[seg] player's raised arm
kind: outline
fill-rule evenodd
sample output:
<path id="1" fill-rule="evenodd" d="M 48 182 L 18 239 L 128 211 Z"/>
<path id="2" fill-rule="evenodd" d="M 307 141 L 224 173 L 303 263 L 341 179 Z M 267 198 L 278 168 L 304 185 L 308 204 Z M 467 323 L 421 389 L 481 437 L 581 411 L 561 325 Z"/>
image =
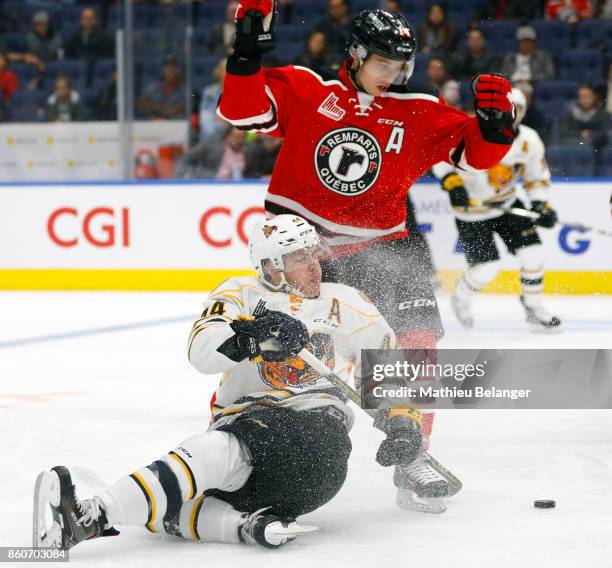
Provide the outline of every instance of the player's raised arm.
<path id="1" fill-rule="evenodd" d="M 476 117 L 468 122 L 461 142 L 455 149 L 451 157 L 453 164 L 461 169 L 486 169 L 498 163 L 510 149 L 515 135 L 513 125 L 515 113 L 511 95 L 512 87 L 510 82 L 505 77 L 495 74 L 479 74 L 474 77 L 471 85 L 476 113 Z"/>
<path id="2" fill-rule="evenodd" d="M 233 45 L 234 53 L 228 57 L 223 91 L 217 110 L 217 114 L 232 125 L 244 130 L 268 133 L 272 135 L 283 135 L 279 117 L 286 85 L 281 71 L 276 81 L 264 74 L 261 63 L 262 55 L 274 48 L 274 29 L 277 16 L 276 0 L 241 0 L 236 15 L 236 33 Z"/>

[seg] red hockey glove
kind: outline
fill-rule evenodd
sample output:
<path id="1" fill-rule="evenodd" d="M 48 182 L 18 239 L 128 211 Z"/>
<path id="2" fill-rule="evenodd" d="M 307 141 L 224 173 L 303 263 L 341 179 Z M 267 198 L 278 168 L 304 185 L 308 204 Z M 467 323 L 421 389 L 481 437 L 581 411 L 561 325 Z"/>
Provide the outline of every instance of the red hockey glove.
<path id="1" fill-rule="evenodd" d="M 244 18 L 249 10 L 252 10 L 259 13 L 264 17 L 271 13 L 273 9 L 274 0 L 241 0 L 238 7 L 235 17 L 236 21 Z"/>
<path id="2" fill-rule="evenodd" d="M 233 45 L 235 55 L 242 58 L 251 59 L 273 49 L 275 44 L 275 25 L 278 13 L 275 0 L 241 0 L 236 13 L 236 34 Z"/>
<path id="3" fill-rule="evenodd" d="M 514 126 L 515 112 L 510 95 L 512 88 L 511 84 L 504 76 L 497 74 L 478 74 L 473 78 L 471 86 L 475 99 L 475 108 L 483 138 L 489 142 L 510 145 L 514 138 Z"/>

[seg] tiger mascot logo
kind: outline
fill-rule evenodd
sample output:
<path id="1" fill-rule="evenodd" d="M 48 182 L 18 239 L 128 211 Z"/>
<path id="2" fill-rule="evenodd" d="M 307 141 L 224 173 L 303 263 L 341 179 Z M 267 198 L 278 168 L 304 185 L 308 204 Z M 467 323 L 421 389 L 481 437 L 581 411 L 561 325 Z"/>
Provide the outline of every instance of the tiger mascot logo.
<path id="1" fill-rule="evenodd" d="M 321 378 L 319 374 L 299 357 L 295 356 L 282 361 L 263 361 L 258 364 L 259 375 L 265 383 L 276 389 L 280 389 L 288 387 L 300 387 Z M 317 331 L 312 336 L 306 348 L 320 360 L 330 369 L 334 369 L 334 350 L 333 341 L 329 335 Z"/>
<path id="2" fill-rule="evenodd" d="M 513 170 L 511 167 L 499 164 L 488 170 L 488 180 L 490 185 L 498 192 L 504 189 L 513 179 Z"/>

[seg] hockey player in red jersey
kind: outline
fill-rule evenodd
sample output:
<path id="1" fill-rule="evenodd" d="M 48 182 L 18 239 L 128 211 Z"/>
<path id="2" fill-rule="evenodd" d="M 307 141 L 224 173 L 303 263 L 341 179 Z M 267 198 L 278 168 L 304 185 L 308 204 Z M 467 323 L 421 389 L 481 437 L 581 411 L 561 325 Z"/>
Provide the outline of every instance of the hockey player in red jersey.
<path id="1" fill-rule="evenodd" d="M 422 260 L 408 249 L 406 225 L 406 194 L 411 185 L 440 160 L 464 169 L 486 169 L 501 161 L 513 141 L 511 85 L 505 78 L 495 75 L 479 75 L 472 81 L 477 117 L 469 117 L 460 110 L 447 106 L 431 88 L 415 86 L 409 82 L 414 66 L 416 47 L 415 33 L 402 15 L 378 10 L 364 10 L 356 20 L 348 45 L 346 62 L 336 78 L 327 80 L 305 67 L 291 66 L 262 70 L 261 55 L 274 47 L 275 6 L 273 0 L 241 0 L 236 16 L 235 52 L 228 59 L 223 93 L 217 110 L 220 117 L 242 129 L 285 138 L 272 175 L 265 204 L 267 214 L 296 213 L 314 224 L 330 251 L 330 257 L 322 263 L 324 281 L 343 283 L 358 288 L 370 297 L 397 335 L 399 347 L 430 349 L 434 359 L 436 341 L 444 334 L 430 278 L 423 274 Z M 431 416 L 423 422 L 426 445 L 431 425 Z"/>

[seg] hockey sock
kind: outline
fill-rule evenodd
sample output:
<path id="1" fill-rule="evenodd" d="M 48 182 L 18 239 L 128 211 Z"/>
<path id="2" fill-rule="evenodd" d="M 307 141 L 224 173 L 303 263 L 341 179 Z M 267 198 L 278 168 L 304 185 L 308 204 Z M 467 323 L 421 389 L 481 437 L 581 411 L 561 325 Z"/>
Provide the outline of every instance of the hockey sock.
<path id="1" fill-rule="evenodd" d="M 436 364 L 437 358 L 436 338 L 432 331 L 415 331 L 413 332 L 398 334 L 397 339 L 397 348 L 412 350 L 422 350 L 426 351 L 423 358 L 424 362 Z M 421 428 L 423 436 L 423 449 L 428 451 L 430 443 L 430 438 L 433 430 L 434 412 L 432 409 L 427 409 L 426 405 L 436 401 L 419 402 L 423 415 L 423 420 Z M 424 376 L 415 378 L 415 380 L 431 380 L 435 377 Z"/>
<path id="2" fill-rule="evenodd" d="M 202 494 L 198 499 L 189 500 L 182 505 L 179 515 L 175 534 L 187 539 L 200 540 L 207 542 L 239 543 L 239 528 L 244 514 L 237 511 L 229 504 L 219 499 Z"/>
<path id="3" fill-rule="evenodd" d="M 544 273 L 543 268 L 543 249 L 542 245 L 532 245 L 516 251 L 521 264 L 521 273 L 520 271 L 522 295 L 526 306 L 530 308 L 535 308 L 540 306 L 542 302 Z"/>

